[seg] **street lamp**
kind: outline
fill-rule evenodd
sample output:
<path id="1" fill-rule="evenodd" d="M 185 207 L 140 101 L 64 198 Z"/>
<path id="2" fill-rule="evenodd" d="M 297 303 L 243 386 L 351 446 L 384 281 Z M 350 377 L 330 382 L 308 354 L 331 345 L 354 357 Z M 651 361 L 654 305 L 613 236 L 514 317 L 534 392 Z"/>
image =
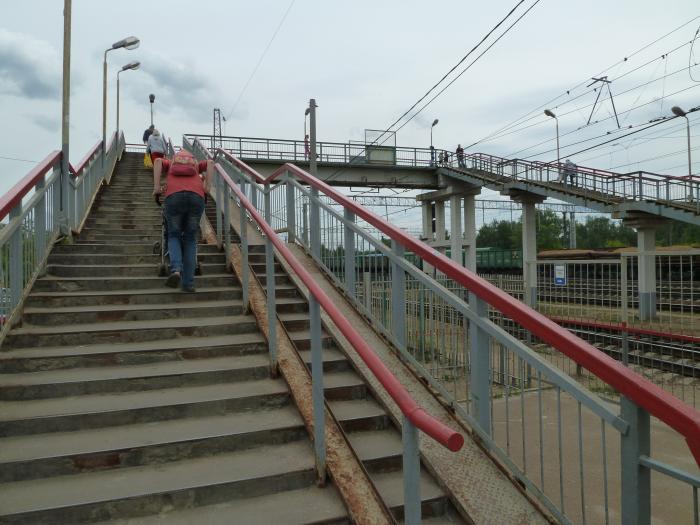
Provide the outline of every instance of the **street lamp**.
<path id="1" fill-rule="evenodd" d="M 689 120 L 687 116 L 687 112 L 677 106 L 672 106 L 671 111 L 677 116 L 683 117 L 686 119 L 687 129 L 687 136 L 688 158 L 688 171 L 689 181 L 688 181 L 690 189 L 689 196 L 692 201 L 693 197 L 692 184 L 692 179 L 689 178 L 692 176 L 691 149 L 691 140 Z"/>
<path id="2" fill-rule="evenodd" d="M 155 94 L 150 94 L 149 97 L 150 104 L 151 122 L 151 126 L 153 126 L 153 104 L 155 101 Z"/>
<path id="3" fill-rule="evenodd" d="M 556 132 L 557 154 L 557 168 L 559 171 L 560 159 L 560 151 L 559 134 L 558 119 L 556 115 L 549 109 L 545 109 L 544 114 L 549 117 L 554 118 L 556 123 Z"/>
<path id="4" fill-rule="evenodd" d="M 433 145 L 433 128 L 439 123 L 439 119 L 435 118 L 431 125 L 430 132 L 430 149 L 431 161 L 430 159 L 431 166 L 435 166 L 435 151 Z"/>
<path id="5" fill-rule="evenodd" d="M 140 65 L 140 61 L 134 61 L 127 64 L 120 69 L 117 74 L 117 90 L 116 121 L 116 131 L 119 132 L 120 104 L 120 81 L 119 76 L 121 72 L 129 70 L 134 70 L 139 69 Z"/>
<path id="6" fill-rule="evenodd" d="M 102 134 L 103 153 L 106 154 L 106 129 L 107 107 L 107 53 L 113 50 L 123 48 L 130 50 L 135 49 L 139 46 L 140 40 L 134 36 L 130 36 L 115 43 L 109 48 L 104 51 L 103 68 L 103 111 Z"/>

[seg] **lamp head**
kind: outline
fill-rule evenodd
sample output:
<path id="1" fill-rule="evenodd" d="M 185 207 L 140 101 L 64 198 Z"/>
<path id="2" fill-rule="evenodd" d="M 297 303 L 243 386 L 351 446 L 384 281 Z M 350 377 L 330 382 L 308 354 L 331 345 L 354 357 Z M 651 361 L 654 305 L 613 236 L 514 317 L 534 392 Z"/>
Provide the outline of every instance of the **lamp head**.
<path id="1" fill-rule="evenodd" d="M 140 61 L 133 61 L 123 66 L 120 71 L 133 70 L 139 69 L 140 65 Z"/>
<path id="2" fill-rule="evenodd" d="M 431 127 L 433 127 L 438 124 L 439 120 L 439 119 L 436 118 L 432 123 Z"/>
<path id="3" fill-rule="evenodd" d="M 544 112 L 545 115 L 552 118 L 556 118 L 556 116 L 551 110 L 547 109 L 545 109 Z"/>
<path id="4" fill-rule="evenodd" d="M 140 44 L 140 40 L 137 37 L 131 36 L 121 40 L 117 42 L 112 45 L 112 49 L 125 48 L 130 50 L 138 48 Z"/>
<path id="5" fill-rule="evenodd" d="M 150 93 L 149 98 L 150 103 L 154 103 L 155 99 L 155 95 Z"/>
<path id="6" fill-rule="evenodd" d="M 686 116 L 687 112 L 686 112 L 678 106 L 673 106 L 671 109 L 672 113 L 677 116 L 684 117 Z"/>

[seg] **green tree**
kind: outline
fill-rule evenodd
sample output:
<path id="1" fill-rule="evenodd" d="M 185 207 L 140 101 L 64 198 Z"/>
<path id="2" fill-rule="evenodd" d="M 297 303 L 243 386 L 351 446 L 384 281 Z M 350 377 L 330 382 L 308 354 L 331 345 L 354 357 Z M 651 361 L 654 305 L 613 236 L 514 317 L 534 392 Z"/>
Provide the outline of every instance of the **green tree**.
<path id="1" fill-rule="evenodd" d="M 585 249 L 597 249 L 621 247 L 632 246 L 636 246 L 636 234 L 633 229 L 625 226 L 620 221 L 613 221 L 605 217 L 588 217 L 586 222 L 576 224 L 577 247 Z"/>

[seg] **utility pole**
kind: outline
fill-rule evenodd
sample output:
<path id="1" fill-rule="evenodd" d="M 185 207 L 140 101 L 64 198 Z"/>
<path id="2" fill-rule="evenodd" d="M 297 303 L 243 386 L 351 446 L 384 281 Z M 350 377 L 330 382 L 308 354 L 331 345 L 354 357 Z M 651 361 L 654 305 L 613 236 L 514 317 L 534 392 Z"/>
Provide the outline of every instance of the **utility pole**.
<path id="1" fill-rule="evenodd" d="M 69 155 L 70 105 L 70 66 L 71 44 L 71 22 L 72 0 L 64 0 L 63 68 L 62 89 L 62 147 L 61 170 L 60 201 L 60 207 L 61 211 L 60 218 L 62 234 L 69 234 L 68 208 L 68 193 L 70 173 Z"/>

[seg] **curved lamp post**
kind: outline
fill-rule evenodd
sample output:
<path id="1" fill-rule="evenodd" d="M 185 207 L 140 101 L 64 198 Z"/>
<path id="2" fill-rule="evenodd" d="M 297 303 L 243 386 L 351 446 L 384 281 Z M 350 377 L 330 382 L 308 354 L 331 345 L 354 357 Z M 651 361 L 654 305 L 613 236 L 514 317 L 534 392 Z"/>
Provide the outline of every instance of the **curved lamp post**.
<path id="1" fill-rule="evenodd" d="M 103 68 L 103 108 L 102 131 L 102 138 L 103 148 L 106 148 L 106 128 L 107 106 L 107 53 L 113 50 L 123 48 L 130 50 L 135 49 L 139 47 L 140 41 L 137 37 L 130 36 L 112 44 L 112 46 L 104 51 Z"/>
<path id="2" fill-rule="evenodd" d="M 682 109 L 678 106 L 672 106 L 671 111 L 677 116 L 683 117 L 686 119 L 687 129 L 687 137 L 688 159 L 688 173 L 689 181 L 688 181 L 690 190 L 689 195 L 690 200 L 694 199 L 693 198 L 692 179 L 689 178 L 692 176 L 691 148 L 691 140 L 689 120 L 687 116 L 687 112 Z"/>
<path id="3" fill-rule="evenodd" d="M 155 101 L 155 94 L 151 94 L 149 95 L 150 107 L 151 121 L 151 125 L 153 125 L 153 104 Z"/>
<path id="4" fill-rule="evenodd" d="M 117 97 L 116 114 L 116 131 L 119 132 L 120 112 L 120 82 L 119 75 L 123 72 L 129 70 L 135 70 L 139 69 L 140 65 L 140 61 L 134 61 L 127 64 L 120 69 L 117 74 L 117 92 L 116 99 Z"/>
<path id="5" fill-rule="evenodd" d="M 555 119 L 556 127 L 556 133 L 557 155 L 557 170 L 559 170 L 560 160 L 560 149 L 559 134 L 558 119 L 556 115 L 549 109 L 545 109 L 543 113 L 547 116 Z"/>

